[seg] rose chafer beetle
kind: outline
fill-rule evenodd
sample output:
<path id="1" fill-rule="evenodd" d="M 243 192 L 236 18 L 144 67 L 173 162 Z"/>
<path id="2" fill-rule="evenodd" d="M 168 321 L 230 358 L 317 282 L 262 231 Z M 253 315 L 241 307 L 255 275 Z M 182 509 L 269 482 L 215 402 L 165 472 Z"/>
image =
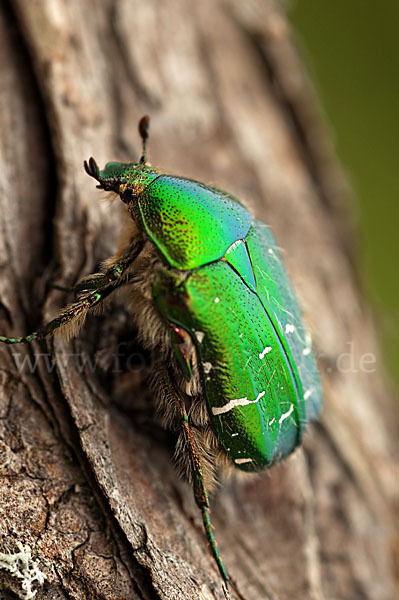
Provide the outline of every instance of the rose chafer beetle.
<path id="1" fill-rule="evenodd" d="M 158 353 L 153 383 L 165 426 L 180 429 L 176 452 L 179 465 L 193 483 L 195 500 L 202 513 L 205 531 L 214 557 L 225 584 L 231 581 L 219 556 L 210 524 L 208 490 L 212 489 L 218 473 L 234 468 L 249 472 L 265 469 L 292 453 L 300 442 L 307 424 L 318 415 L 321 403 L 320 383 L 311 348 L 310 338 L 303 325 L 298 304 L 270 230 L 232 195 L 199 182 L 162 173 L 147 163 L 146 152 L 149 118 L 144 116 L 138 125 L 144 148 L 140 162 L 129 164 L 110 162 L 101 171 L 92 157 L 85 165 L 86 172 L 98 182 L 97 188 L 118 194 L 126 207 L 126 241 L 115 255 L 103 263 L 102 271 L 85 278 L 74 287 L 78 299 L 37 331 L 24 337 L 13 338 L 0 336 L 0 341 L 10 344 L 28 342 L 51 334 L 58 329 L 70 337 L 78 332 L 88 312 L 111 295 L 120 297 L 136 322 L 142 343 Z"/>

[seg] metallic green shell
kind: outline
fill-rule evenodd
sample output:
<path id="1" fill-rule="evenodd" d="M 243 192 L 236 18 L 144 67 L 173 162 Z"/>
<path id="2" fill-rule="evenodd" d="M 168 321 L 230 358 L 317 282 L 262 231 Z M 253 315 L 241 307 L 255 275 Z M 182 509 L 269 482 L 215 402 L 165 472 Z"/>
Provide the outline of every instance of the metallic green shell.
<path id="1" fill-rule="evenodd" d="M 231 196 L 193 181 L 165 175 L 155 179 L 138 199 L 144 228 L 164 258 L 165 268 L 159 271 L 152 286 L 155 305 L 166 322 L 176 324 L 189 332 L 198 351 L 202 382 L 211 421 L 222 445 L 236 467 L 247 471 L 260 470 L 290 454 L 300 441 L 306 424 L 317 415 L 321 404 L 320 382 L 311 349 L 310 339 L 304 328 L 296 299 L 271 233 L 265 225 L 253 218 L 249 211 Z"/>

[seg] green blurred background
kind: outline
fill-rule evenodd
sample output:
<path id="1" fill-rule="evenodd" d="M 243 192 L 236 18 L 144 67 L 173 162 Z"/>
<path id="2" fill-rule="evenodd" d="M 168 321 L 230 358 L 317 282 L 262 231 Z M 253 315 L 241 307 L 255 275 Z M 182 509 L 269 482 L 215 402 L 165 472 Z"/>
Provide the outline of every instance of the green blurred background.
<path id="1" fill-rule="evenodd" d="M 290 4 L 289 13 L 329 122 L 335 135 L 335 147 L 355 195 L 352 214 L 357 232 L 357 259 L 364 290 L 373 303 L 388 367 L 395 381 L 399 383 L 399 286 L 398 282 L 399 242 L 399 204 L 398 199 L 399 161 L 399 73 L 398 69 L 399 57 L 399 0 L 386 0 L 380 3 L 363 0 L 297 0 Z"/>

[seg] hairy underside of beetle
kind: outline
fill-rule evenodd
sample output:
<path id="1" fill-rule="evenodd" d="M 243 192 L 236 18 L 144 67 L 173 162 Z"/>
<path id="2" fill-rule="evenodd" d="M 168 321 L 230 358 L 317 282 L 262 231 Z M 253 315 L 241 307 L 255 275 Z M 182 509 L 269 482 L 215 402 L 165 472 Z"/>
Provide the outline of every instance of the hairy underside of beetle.
<path id="1" fill-rule="evenodd" d="M 165 322 L 156 309 L 152 293 L 152 286 L 157 270 L 164 267 L 152 243 L 148 242 L 144 247 L 142 252 L 131 268 L 130 275 L 132 282 L 117 292 L 120 300 L 132 316 L 139 332 L 139 342 L 156 357 L 152 367 L 151 388 L 155 396 L 157 408 L 162 420 L 162 425 L 167 429 L 178 431 L 181 427 L 173 399 L 169 395 L 167 386 L 164 385 L 165 374 L 170 374 L 177 392 L 184 402 L 189 419 L 189 423 L 198 449 L 206 489 L 211 492 L 217 482 L 218 472 L 226 476 L 237 471 L 220 444 L 211 424 L 201 381 L 198 354 L 193 343 L 191 353 L 191 377 L 188 382 L 174 354 L 171 343 L 171 324 Z M 189 454 L 183 433 L 180 432 L 176 446 L 175 459 L 179 473 L 191 482 L 192 470 Z"/>
<path id="2" fill-rule="evenodd" d="M 153 296 L 153 282 L 158 269 L 166 269 L 153 243 L 149 239 L 143 240 L 143 247 L 139 255 L 123 275 L 125 281 L 99 305 L 81 315 L 77 314 L 67 323 L 58 328 L 58 332 L 67 339 L 77 336 L 84 323 L 88 312 L 99 314 L 103 312 L 115 301 L 122 305 L 131 316 L 138 330 L 138 340 L 155 358 L 152 368 L 151 386 L 162 423 L 165 428 L 179 433 L 175 451 L 175 459 L 179 474 L 192 481 L 192 468 L 190 455 L 176 410 L 176 404 L 165 384 L 165 377 L 172 381 L 176 392 L 183 400 L 201 463 L 203 477 L 206 489 L 211 492 L 216 486 L 219 474 L 230 476 L 238 472 L 221 445 L 211 424 L 201 381 L 198 354 L 192 341 L 191 358 L 191 376 L 189 382 L 185 377 L 172 349 L 171 340 L 171 323 L 166 323 L 157 310 Z M 125 225 L 121 237 L 121 244 L 117 253 L 102 263 L 100 271 L 104 273 L 118 263 L 122 254 L 135 240 L 143 237 L 133 220 L 126 214 Z M 99 274 L 93 274 L 81 281 L 88 284 Z"/>

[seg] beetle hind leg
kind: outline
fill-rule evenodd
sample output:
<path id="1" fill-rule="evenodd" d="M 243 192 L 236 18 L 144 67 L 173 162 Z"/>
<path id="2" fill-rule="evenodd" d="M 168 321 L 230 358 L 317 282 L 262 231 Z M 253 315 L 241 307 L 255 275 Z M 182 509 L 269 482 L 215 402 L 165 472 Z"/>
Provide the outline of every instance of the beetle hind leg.
<path id="1" fill-rule="evenodd" d="M 229 598 L 227 587 L 231 580 L 224 566 L 218 550 L 212 528 L 210 517 L 210 510 L 208 494 L 205 485 L 204 478 L 199 449 L 192 429 L 190 425 L 187 411 L 183 400 L 180 396 L 175 387 L 168 372 L 166 370 L 162 375 L 164 389 L 168 398 L 174 406 L 175 415 L 180 427 L 183 439 L 185 449 L 189 456 L 193 485 L 194 497 L 197 505 L 201 511 L 204 529 L 212 555 L 215 561 L 223 581 L 225 598 Z"/>

